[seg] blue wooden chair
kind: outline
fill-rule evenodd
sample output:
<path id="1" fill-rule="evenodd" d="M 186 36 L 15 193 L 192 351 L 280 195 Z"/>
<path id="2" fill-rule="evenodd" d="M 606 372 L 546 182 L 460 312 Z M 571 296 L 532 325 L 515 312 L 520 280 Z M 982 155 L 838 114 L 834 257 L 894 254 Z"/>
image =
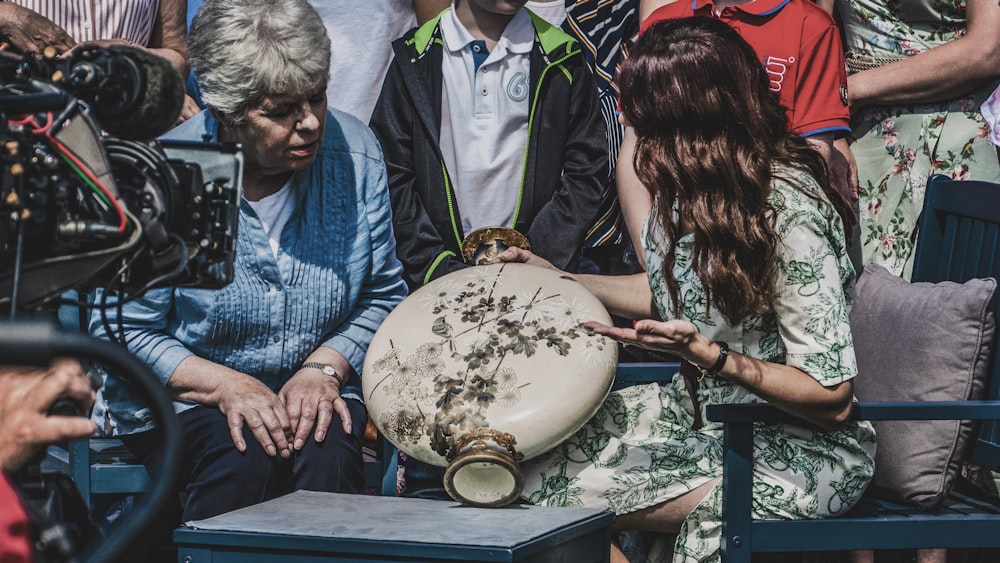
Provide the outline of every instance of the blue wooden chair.
<path id="1" fill-rule="evenodd" d="M 150 487 L 150 478 L 144 466 L 135 462 L 130 452 L 126 450 L 119 440 L 110 438 L 94 438 L 73 441 L 70 445 L 69 454 L 70 474 L 88 506 L 92 506 L 94 495 L 115 494 L 134 494 L 147 491 Z"/>
<path id="2" fill-rule="evenodd" d="M 753 422 L 791 422 L 794 418 L 768 405 L 710 405 L 707 410 L 708 419 L 724 423 L 723 529 L 722 560 L 727 563 L 750 563 L 752 553 L 868 549 L 885 550 L 936 547 L 959 548 L 1000 547 L 1000 507 L 956 494 L 929 512 L 880 499 L 869 492 L 855 508 L 843 517 L 811 520 L 751 520 Z M 916 253 L 913 281 L 964 281 L 974 278 L 993 277 L 1000 279 L 1000 185 L 978 181 L 956 182 L 944 176 L 933 176 L 928 182 Z M 947 403 L 862 403 L 855 408 L 855 417 L 868 420 L 982 420 L 968 461 L 987 469 L 1000 470 L 1000 363 L 993 360 L 985 400 Z"/>
<path id="3" fill-rule="evenodd" d="M 625 387 L 649 383 L 667 383 L 680 370 L 680 362 L 636 362 L 634 363 L 622 363 L 617 366 L 613 388 L 617 390 Z"/>
<path id="4" fill-rule="evenodd" d="M 136 462 L 118 438 L 92 438 L 73 441 L 67 452 L 50 451 L 49 455 L 56 467 L 70 475 L 88 506 L 93 507 L 94 495 L 126 495 L 146 492 L 150 487 L 150 477 L 144 466 Z M 377 460 L 365 462 L 364 469 L 365 487 L 388 495 L 390 490 L 395 494 L 395 466 L 390 467 L 383 460 L 388 459 L 383 452 Z M 380 438 L 378 448 L 385 452 L 384 440 Z"/>

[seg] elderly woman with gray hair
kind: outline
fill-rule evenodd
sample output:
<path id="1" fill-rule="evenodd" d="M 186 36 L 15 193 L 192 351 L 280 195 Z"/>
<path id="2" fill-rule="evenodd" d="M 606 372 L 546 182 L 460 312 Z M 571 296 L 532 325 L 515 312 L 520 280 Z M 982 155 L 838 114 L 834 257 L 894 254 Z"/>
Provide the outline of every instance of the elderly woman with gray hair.
<path id="1" fill-rule="evenodd" d="M 374 330 L 406 293 L 395 251 L 385 167 L 378 144 L 366 126 L 352 116 L 327 109 L 326 91 L 331 47 L 322 21 L 305 0 L 206 0 L 193 22 L 188 42 L 192 65 L 208 108 L 165 136 L 172 139 L 241 143 L 245 160 L 234 282 L 220 290 L 169 288 L 150 291 L 111 316 L 111 326 L 121 325 L 129 350 L 150 364 L 174 398 L 185 435 L 183 456 L 187 496 L 183 520 L 209 517 L 299 489 L 355 493 L 363 488 L 362 436 L 367 416 L 359 397 L 359 373 Z M 100 424 L 110 428 L 146 463 L 156 463 L 160 441 L 149 415 L 110 377 L 94 412 Z M 98 317 L 91 322 L 92 333 L 107 336 Z"/>

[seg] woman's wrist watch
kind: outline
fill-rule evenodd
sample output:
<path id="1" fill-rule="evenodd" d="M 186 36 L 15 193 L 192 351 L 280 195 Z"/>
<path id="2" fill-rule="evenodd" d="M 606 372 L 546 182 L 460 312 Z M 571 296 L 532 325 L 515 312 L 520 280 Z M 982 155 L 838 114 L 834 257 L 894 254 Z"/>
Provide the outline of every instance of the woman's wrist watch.
<path id="1" fill-rule="evenodd" d="M 343 388 L 345 383 L 343 377 L 332 365 L 318 362 L 308 362 L 303 364 L 300 369 L 311 368 L 317 369 L 326 375 L 332 377 L 338 382 L 339 388 Z"/>

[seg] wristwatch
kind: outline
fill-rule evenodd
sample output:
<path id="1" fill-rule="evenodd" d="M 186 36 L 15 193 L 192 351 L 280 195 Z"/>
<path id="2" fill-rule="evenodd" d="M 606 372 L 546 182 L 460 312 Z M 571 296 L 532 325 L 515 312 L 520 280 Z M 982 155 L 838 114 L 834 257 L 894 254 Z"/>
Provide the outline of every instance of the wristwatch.
<path id="1" fill-rule="evenodd" d="M 301 369 L 310 368 L 319 369 L 322 373 L 335 379 L 342 389 L 345 383 L 343 378 L 332 365 L 316 362 L 308 362 L 301 365 Z"/>

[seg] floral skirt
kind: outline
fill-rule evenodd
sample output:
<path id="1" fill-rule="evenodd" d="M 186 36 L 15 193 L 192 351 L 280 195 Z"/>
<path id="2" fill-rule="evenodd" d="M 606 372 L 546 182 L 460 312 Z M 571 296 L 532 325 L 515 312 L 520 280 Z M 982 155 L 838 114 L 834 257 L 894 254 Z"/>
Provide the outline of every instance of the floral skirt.
<path id="1" fill-rule="evenodd" d="M 640 385 L 611 393 L 596 415 L 579 431 L 547 454 L 524 463 L 526 501 L 547 506 L 581 506 L 610 509 L 619 515 L 634 512 L 678 497 L 722 475 L 722 426 L 711 422 L 700 430 L 692 430 L 693 410 L 682 379 L 678 376 L 672 383 Z M 837 432 L 824 432 L 786 425 L 759 425 L 755 432 L 754 517 L 801 519 L 839 514 L 849 509 L 860 497 L 874 472 L 874 431 L 865 422 Z M 673 562 L 718 561 L 721 538 L 721 485 L 717 485 L 684 521 L 673 548 Z"/>
<path id="2" fill-rule="evenodd" d="M 917 222 L 922 209 L 927 180 L 933 174 L 942 174 L 958 180 L 977 180 L 1000 182 L 1000 163 L 995 149 L 989 140 L 990 128 L 978 109 L 989 91 L 948 103 L 914 107 L 878 107 L 862 111 L 852 122 L 855 139 L 851 146 L 859 172 L 859 210 L 863 264 L 876 263 L 909 280 L 911 274 Z"/>

